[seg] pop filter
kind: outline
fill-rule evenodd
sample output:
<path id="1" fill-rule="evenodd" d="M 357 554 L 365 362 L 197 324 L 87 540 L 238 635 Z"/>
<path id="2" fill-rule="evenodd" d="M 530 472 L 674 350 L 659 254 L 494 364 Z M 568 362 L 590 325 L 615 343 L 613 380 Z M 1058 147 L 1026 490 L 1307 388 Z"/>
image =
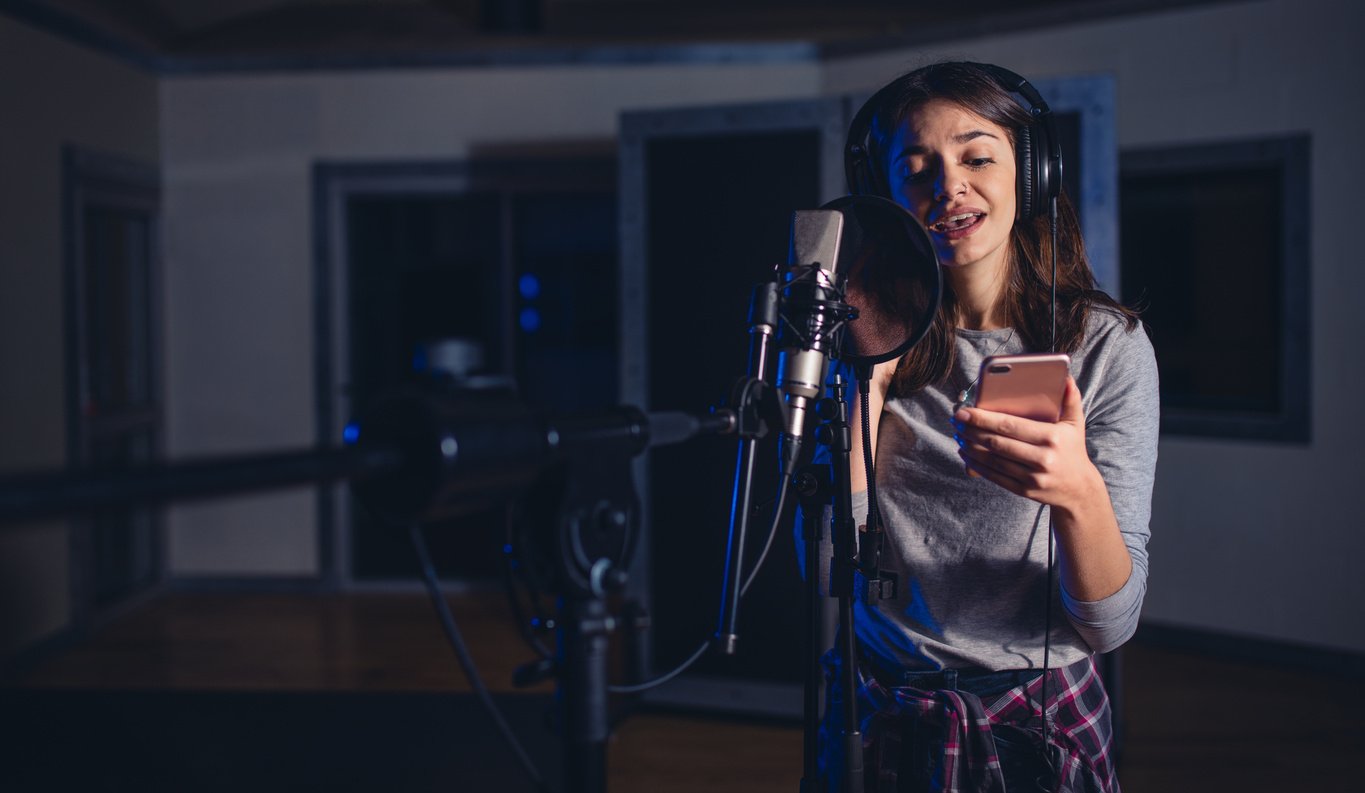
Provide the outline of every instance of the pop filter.
<path id="1" fill-rule="evenodd" d="M 902 356 L 924 337 L 938 309 L 942 289 L 940 268 L 928 233 L 913 215 L 892 201 L 872 195 L 850 195 L 828 202 L 822 209 L 840 211 L 845 221 L 839 245 L 839 270 L 846 275 L 844 302 L 857 309 L 858 318 L 844 326 L 836 357 L 857 367 L 869 367 Z"/>

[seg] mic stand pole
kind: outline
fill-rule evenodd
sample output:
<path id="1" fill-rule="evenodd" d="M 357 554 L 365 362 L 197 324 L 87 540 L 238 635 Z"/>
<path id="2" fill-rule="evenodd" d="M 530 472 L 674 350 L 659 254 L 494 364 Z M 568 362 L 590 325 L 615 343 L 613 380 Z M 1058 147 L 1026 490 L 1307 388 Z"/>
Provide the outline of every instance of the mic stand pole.
<path id="1" fill-rule="evenodd" d="M 849 411 L 845 398 L 846 384 L 840 375 L 832 385 L 832 411 L 828 406 L 825 411 L 832 413 L 819 439 L 830 448 L 833 474 L 832 491 L 834 495 L 832 529 L 833 552 L 830 575 L 830 595 L 838 600 L 839 628 L 837 633 L 840 659 L 836 689 L 840 694 L 843 754 L 843 784 L 839 787 L 840 793 L 861 793 L 864 789 L 864 754 L 856 707 L 857 682 L 856 667 L 856 638 L 853 628 L 853 601 L 855 590 L 855 572 L 858 567 L 857 534 L 852 508 L 850 461 L 851 437 L 848 421 Z"/>
<path id="2" fill-rule="evenodd" d="M 611 726 L 608 678 L 610 636 L 621 623 L 608 612 L 608 598 L 624 591 L 639 529 L 640 510 L 629 463 L 632 457 L 654 446 L 679 442 L 705 432 L 728 432 L 734 423 L 728 411 L 700 417 L 676 413 L 642 414 L 628 407 L 613 414 L 563 420 L 548 427 L 560 450 L 556 465 L 547 468 L 526 501 L 531 504 L 558 505 L 558 514 L 543 523 L 535 512 L 519 537 L 528 567 L 546 578 L 558 598 L 559 611 L 556 661 L 549 671 L 557 675 L 557 722 L 563 746 L 564 792 L 569 793 L 606 793 L 608 778 L 607 749 Z"/>
<path id="3" fill-rule="evenodd" d="M 556 663 L 558 678 L 557 696 L 566 793 L 606 793 L 608 780 L 607 745 L 610 734 L 608 671 L 609 637 L 618 624 L 607 608 L 607 597 L 624 590 L 632 551 L 638 534 L 639 508 L 628 461 L 650 443 L 650 424 L 641 416 L 629 423 L 610 419 L 560 423 L 554 430 L 568 448 L 560 474 L 548 476 L 530 498 L 547 500 L 557 493 L 561 501 L 555 523 L 535 542 L 527 541 L 553 560 L 559 608 Z"/>
<path id="4" fill-rule="evenodd" d="M 800 788 L 801 793 L 822 793 L 826 788 L 821 782 L 819 772 L 819 690 L 823 681 L 820 606 L 820 544 L 823 539 L 824 508 L 831 503 L 832 495 L 830 466 L 825 464 L 808 464 L 793 482 L 799 495 L 802 519 L 801 538 L 804 550 L 803 578 L 805 583 L 802 614 L 806 630 L 804 637 L 803 656 L 806 660 L 803 714 L 803 775 Z"/>
<path id="5" fill-rule="evenodd" d="M 560 725 L 564 750 L 565 790 L 571 793 L 604 793 L 607 789 L 607 741 L 610 735 L 607 672 L 608 637 L 614 622 L 607 612 L 603 593 L 565 598 L 561 610 L 561 631 L 559 653 L 561 676 L 558 694 L 563 720 Z"/>
<path id="6" fill-rule="evenodd" d="M 801 793 L 823 793 L 825 788 L 820 781 L 820 682 L 823 676 L 820 661 L 820 542 L 824 537 L 819 525 L 824 523 L 824 508 L 830 504 L 830 466 L 812 462 L 794 480 L 793 484 L 801 499 L 801 544 L 804 548 L 803 576 L 805 581 L 805 595 L 801 602 L 801 617 L 805 622 L 805 635 L 801 653 L 805 659 L 805 700 L 803 710 L 803 739 Z"/>
<path id="7" fill-rule="evenodd" d="M 836 788 L 842 793 L 861 793 L 864 789 L 864 754 L 856 707 L 856 638 L 852 629 L 855 571 L 858 567 L 856 527 L 852 512 L 850 460 L 851 438 L 845 380 L 836 374 L 830 386 L 832 396 L 817 403 L 816 411 L 825 422 L 817 431 L 817 441 L 829 448 L 831 465 L 807 465 L 795 483 L 801 496 L 806 594 L 804 610 L 807 624 L 804 723 L 804 774 L 801 786 L 802 793 L 821 793 L 833 787 L 820 778 L 818 767 L 818 736 L 819 728 L 818 687 L 821 681 L 819 546 L 824 507 L 832 504 L 832 555 L 829 577 L 829 595 L 839 600 L 839 628 L 836 639 L 840 661 L 834 690 L 839 695 L 841 735 L 829 737 L 840 742 L 843 780 Z"/>
<path id="8" fill-rule="evenodd" d="M 737 623 L 742 581 L 742 564 L 751 510 L 756 441 L 766 433 L 767 423 L 780 408 L 768 380 L 769 356 L 772 341 L 779 319 L 780 289 L 775 272 L 774 280 L 758 285 L 753 292 L 750 314 L 751 347 L 748 376 L 740 379 L 733 388 L 730 402 L 736 413 L 736 431 L 740 438 L 733 493 L 725 575 L 719 624 L 713 640 L 725 655 L 734 655 L 737 650 Z"/>

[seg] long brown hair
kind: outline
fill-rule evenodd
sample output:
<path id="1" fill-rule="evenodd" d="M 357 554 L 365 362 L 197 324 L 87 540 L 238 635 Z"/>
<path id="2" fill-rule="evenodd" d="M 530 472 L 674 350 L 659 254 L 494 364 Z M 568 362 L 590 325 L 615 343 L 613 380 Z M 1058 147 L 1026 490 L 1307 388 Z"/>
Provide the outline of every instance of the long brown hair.
<path id="1" fill-rule="evenodd" d="M 965 62 L 943 62 L 917 69 L 900 77 L 887 88 L 888 99 L 873 118 L 869 146 L 878 184 L 886 184 L 888 143 L 895 131 L 917 108 L 932 100 L 947 100 L 1009 131 L 1014 149 L 1018 151 L 1020 131 L 1032 122 L 1032 117 L 983 65 Z M 1051 345 L 1052 240 L 1048 213 L 1013 223 L 1004 296 L 1006 319 L 1029 351 L 1048 351 Z M 1082 343 L 1090 311 L 1095 308 L 1108 309 L 1122 316 L 1131 331 L 1137 326 L 1137 314 L 1098 289 L 1089 263 L 1074 207 L 1064 190 L 1057 201 L 1057 281 L 1056 352 L 1074 353 Z M 924 339 L 899 361 L 894 380 L 894 392 L 904 395 L 947 379 L 955 360 L 954 330 L 957 322 L 957 301 L 949 282 L 945 281 L 940 308 Z"/>

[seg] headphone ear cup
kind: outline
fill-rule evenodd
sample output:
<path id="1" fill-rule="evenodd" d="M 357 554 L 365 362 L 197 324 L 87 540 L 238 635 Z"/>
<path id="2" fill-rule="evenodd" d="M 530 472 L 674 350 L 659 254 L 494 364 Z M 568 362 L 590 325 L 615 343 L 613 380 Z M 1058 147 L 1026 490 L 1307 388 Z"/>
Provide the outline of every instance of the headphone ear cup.
<path id="1" fill-rule="evenodd" d="M 1017 215 L 1020 220 L 1032 219 L 1036 214 L 1040 192 L 1037 183 L 1037 166 L 1036 162 L 1037 150 L 1034 138 L 1034 130 L 1032 126 L 1025 126 L 1019 130 L 1016 143 L 1017 181 Z"/>
<path id="2" fill-rule="evenodd" d="M 846 184 L 850 195 L 856 195 L 877 194 L 877 187 L 866 144 L 862 143 L 851 144 L 846 150 L 845 163 Z"/>
<path id="3" fill-rule="evenodd" d="M 876 91 L 857 111 L 850 124 L 844 148 L 845 177 L 850 194 L 862 194 L 891 199 L 887 176 L 876 153 L 873 130 L 874 123 L 881 112 L 891 107 L 892 100 L 902 89 L 904 79 L 909 75 L 904 75 Z"/>

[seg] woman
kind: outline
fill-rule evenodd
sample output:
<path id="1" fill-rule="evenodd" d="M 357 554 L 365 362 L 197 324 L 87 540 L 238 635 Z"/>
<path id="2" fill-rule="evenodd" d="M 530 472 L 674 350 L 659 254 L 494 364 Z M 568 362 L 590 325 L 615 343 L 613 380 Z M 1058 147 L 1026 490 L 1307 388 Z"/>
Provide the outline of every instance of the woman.
<path id="1" fill-rule="evenodd" d="M 1016 150 L 1033 120 L 995 66 L 943 62 L 908 73 L 882 92 L 869 137 L 870 162 L 886 195 L 909 211 L 930 231 L 946 282 L 942 306 L 926 338 L 901 360 L 875 368 L 869 393 L 879 509 L 887 538 L 881 566 L 899 579 L 894 597 L 854 604 L 868 790 L 1005 790 L 1115 791 L 1108 703 L 1090 656 L 1114 649 L 1133 635 L 1145 590 L 1148 528 L 1158 423 L 1156 365 L 1148 342 L 1134 315 L 1095 289 L 1074 212 L 1064 194 L 1057 205 L 1056 350 L 1072 357 L 1060 421 L 1038 422 L 971 407 L 981 361 L 992 355 L 1050 350 L 1051 237 L 1047 212 L 1020 219 Z M 859 421 L 853 422 L 855 514 L 866 513 L 866 477 L 861 465 Z M 837 741 L 825 742 L 832 786 L 838 787 Z M 837 708 L 827 709 L 826 730 L 837 729 Z"/>

